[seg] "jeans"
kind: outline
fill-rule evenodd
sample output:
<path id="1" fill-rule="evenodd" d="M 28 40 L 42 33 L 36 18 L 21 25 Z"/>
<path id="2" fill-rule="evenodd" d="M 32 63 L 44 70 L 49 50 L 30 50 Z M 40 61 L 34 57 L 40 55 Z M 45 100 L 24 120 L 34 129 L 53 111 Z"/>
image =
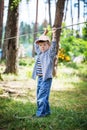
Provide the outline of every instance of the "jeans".
<path id="1" fill-rule="evenodd" d="M 49 98 L 50 91 L 52 80 L 52 78 L 46 79 L 48 80 L 43 81 L 43 77 L 41 76 L 38 77 L 37 92 L 37 109 L 36 116 L 40 117 L 43 116 L 49 115 L 50 113 Z"/>

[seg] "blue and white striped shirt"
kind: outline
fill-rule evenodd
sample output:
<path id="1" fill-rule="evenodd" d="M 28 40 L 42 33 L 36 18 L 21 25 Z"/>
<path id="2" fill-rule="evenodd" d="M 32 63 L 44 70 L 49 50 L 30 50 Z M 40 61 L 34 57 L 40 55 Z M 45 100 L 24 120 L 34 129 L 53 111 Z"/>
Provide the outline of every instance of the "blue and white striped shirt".
<path id="1" fill-rule="evenodd" d="M 37 65 L 36 72 L 38 76 L 42 76 L 43 75 L 42 72 L 42 68 L 39 56 L 37 60 Z"/>

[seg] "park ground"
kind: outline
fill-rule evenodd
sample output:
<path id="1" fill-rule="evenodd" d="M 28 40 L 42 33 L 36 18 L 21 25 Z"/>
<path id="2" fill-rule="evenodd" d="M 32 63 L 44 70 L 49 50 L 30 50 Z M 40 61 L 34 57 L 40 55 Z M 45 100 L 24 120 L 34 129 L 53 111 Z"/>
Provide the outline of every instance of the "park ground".
<path id="1" fill-rule="evenodd" d="M 34 114 L 36 110 L 36 87 L 37 79 L 34 81 L 31 77 L 34 64 L 34 61 L 29 62 L 25 63 L 26 62 L 22 60 L 22 62 L 20 62 L 18 75 L 8 74 L 9 75 L 3 74 L 5 67 L 4 63 L 0 63 L 0 71 L 2 78 L 2 80 L 0 80 L 0 130 L 87 130 L 87 66 L 86 68 L 87 62 L 79 64 L 73 63 L 67 62 L 69 63 L 60 63 L 58 64 L 57 75 L 53 80 L 50 96 L 50 102 L 52 114 L 50 116 L 43 118 L 39 118 L 35 119 L 31 118 L 32 114 Z"/>

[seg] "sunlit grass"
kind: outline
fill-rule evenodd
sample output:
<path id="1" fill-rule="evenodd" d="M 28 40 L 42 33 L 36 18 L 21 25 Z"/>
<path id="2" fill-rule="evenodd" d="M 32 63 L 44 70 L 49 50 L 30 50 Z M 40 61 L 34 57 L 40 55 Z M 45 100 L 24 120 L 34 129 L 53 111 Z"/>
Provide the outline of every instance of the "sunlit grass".
<path id="1" fill-rule="evenodd" d="M 57 77 L 53 79 L 53 82 L 50 97 L 50 102 L 52 115 L 48 116 L 49 117 L 34 119 L 30 117 L 36 112 L 36 82 L 32 80 L 31 79 L 32 72 L 34 64 L 24 66 L 24 65 L 19 66 L 19 75 L 15 75 L 9 74 L 10 75 L 2 74 L 4 81 L 0 81 L 5 83 L 12 82 L 12 80 L 14 84 L 10 84 L 13 86 L 9 86 L 12 88 L 17 90 L 15 91 L 18 91 L 18 93 L 16 96 L 10 93 L 8 97 L 0 97 L 0 129 L 9 130 L 86 130 L 87 128 L 87 70 L 86 63 L 80 64 L 66 63 L 68 64 L 59 64 L 58 67 L 58 73 Z M 0 94 L 1 96 L 4 92 L 1 86 L 0 90 Z M 3 71 L 3 66 L 2 68 L 0 71 Z M 20 85 L 15 83 L 17 83 L 20 82 Z M 4 87 L 8 87 L 6 85 L 6 83 Z M 19 93 L 19 91 L 22 92 L 24 93 Z M 27 85 L 29 86 L 27 88 L 26 84 Z M 34 89 L 30 89 L 34 87 Z"/>
<path id="2" fill-rule="evenodd" d="M 70 130 L 77 129 L 82 130 L 86 130 L 87 123 L 86 118 L 87 120 L 87 112 L 86 108 L 87 106 L 86 99 L 86 95 L 85 91 L 86 89 L 85 86 L 83 91 L 80 91 L 78 88 L 78 91 L 52 91 L 51 94 L 50 98 L 51 110 L 52 113 L 51 116 L 43 118 L 40 118 L 36 119 L 30 118 L 32 114 L 34 114 L 36 110 L 36 104 L 31 102 L 30 100 L 25 103 L 24 103 L 21 101 L 17 101 L 10 99 L 0 99 L 0 121 L 1 127 L 6 127 L 6 130 L 12 130 L 12 129 L 16 130 L 24 129 L 28 130 L 30 127 L 30 130 L 38 129 L 47 130 L 53 129 L 58 130 L 65 130 L 69 129 Z M 32 97 L 33 95 L 33 91 L 31 91 L 28 96 Z M 26 118 L 23 118 L 24 117 Z"/>

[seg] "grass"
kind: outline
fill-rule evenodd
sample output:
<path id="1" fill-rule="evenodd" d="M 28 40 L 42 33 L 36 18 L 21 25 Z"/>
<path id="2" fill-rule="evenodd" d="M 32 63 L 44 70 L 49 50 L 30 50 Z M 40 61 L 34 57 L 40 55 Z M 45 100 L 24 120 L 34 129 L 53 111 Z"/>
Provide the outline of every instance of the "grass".
<path id="1" fill-rule="evenodd" d="M 63 64 L 59 65 L 58 70 L 58 75 L 56 79 L 55 77 L 53 83 L 53 87 L 55 86 L 59 87 L 59 84 L 61 88 L 56 90 L 54 88 L 51 92 L 50 99 L 51 110 L 52 114 L 50 116 L 42 118 L 39 118 L 35 119 L 29 117 L 36 112 L 36 103 L 35 94 L 35 90 L 33 89 L 32 91 L 31 89 L 27 91 L 27 96 L 24 100 L 24 97 L 20 97 L 16 98 L 16 99 L 11 96 L 7 98 L 0 98 L 0 129 L 5 130 L 87 130 L 87 81 L 86 64 L 72 65 L 70 63 L 66 64 Z M 13 79 L 17 80 L 18 77 L 14 77 L 16 76 L 11 77 L 11 75 L 3 75 L 3 76 L 6 81 L 9 79 L 13 80 Z M 30 75 L 32 74 L 27 75 L 25 74 L 25 76 L 29 76 L 28 77 L 24 79 L 26 79 L 30 80 Z M 2 94 L 2 89 L 0 89 L 0 94 Z M 22 77 L 20 77 L 20 82 L 22 81 Z M 30 65 L 30 67 L 28 66 L 30 68 L 29 72 L 32 68 Z M 26 70 L 25 73 L 29 71 Z M 20 100 L 17 99 L 19 98 Z M 32 101 L 33 99 L 33 103 Z"/>
<path id="2" fill-rule="evenodd" d="M 27 119 L 29 118 L 21 119 L 15 118 L 15 114 L 20 117 L 31 116 L 36 111 L 36 107 L 35 103 L 28 102 L 24 103 L 20 101 L 16 101 L 12 99 L 0 99 L 0 128 L 3 128 L 7 130 L 44 130 L 65 130 L 86 130 L 87 126 L 87 111 L 86 107 L 87 107 L 86 99 L 86 95 L 85 88 L 81 91 L 80 90 L 76 91 L 55 91 L 51 92 L 51 96 L 50 101 L 51 105 L 52 115 L 48 117 L 35 119 Z"/>

